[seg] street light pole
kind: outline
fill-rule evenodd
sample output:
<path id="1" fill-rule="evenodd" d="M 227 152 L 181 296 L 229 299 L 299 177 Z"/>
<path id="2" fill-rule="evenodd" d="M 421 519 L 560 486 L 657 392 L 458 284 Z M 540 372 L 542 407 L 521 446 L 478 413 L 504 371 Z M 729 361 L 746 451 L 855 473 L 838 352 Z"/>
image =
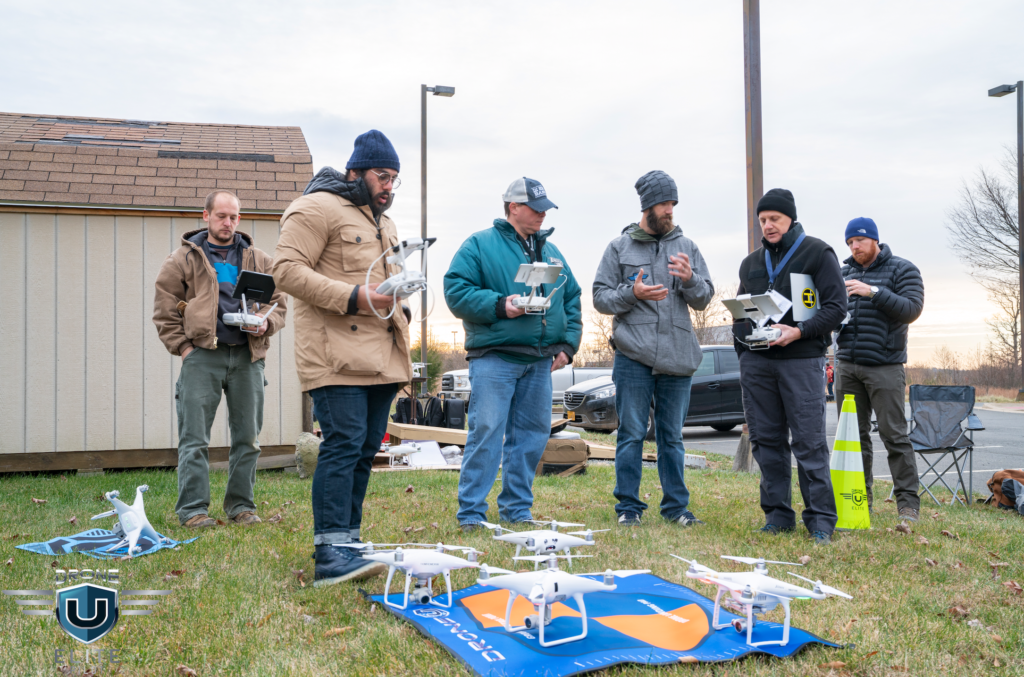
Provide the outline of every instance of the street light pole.
<path id="1" fill-rule="evenodd" d="M 992 97 L 1001 97 L 1015 91 L 1017 95 L 1017 170 L 1018 212 L 1017 216 L 1018 236 L 1019 299 L 1020 331 L 1018 342 L 1018 348 L 1021 354 L 1021 384 L 1016 398 L 1017 402 L 1024 401 L 1024 229 L 1022 221 L 1024 214 L 1024 81 L 1019 81 L 1014 85 L 1002 85 L 989 90 L 988 95 Z"/>
<path id="2" fill-rule="evenodd" d="M 744 77 L 746 144 L 747 210 L 747 229 L 748 253 L 752 253 L 761 246 L 761 231 L 756 212 L 757 203 L 763 195 L 763 183 L 761 89 L 760 37 L 759 22 L 759 0 L 743 0 L 744 24 Z"/>
<path id="3" fill-rule="evenodd" d="M 455 87 L 441 86 L 428 87 L 425 83 L 421 87 L 421 237 L 425 242 L 427 238 L 427 93 L 430 92 L 437 96 L 452 97 L 455 92 Z M 421 294 L 421 331 L 420 362 L 427 364 L 427 319 L 428 293 L 425 287 Z M 429 378 L 421 384 L 421 394 L 426 394 L 428 390 Z M 425 253 L 424 249 L 424 264 L 422 272 L 426 279 L 428 273 L 426 268 Z M 424 371 L 424 377 L 429 375 Z"/>

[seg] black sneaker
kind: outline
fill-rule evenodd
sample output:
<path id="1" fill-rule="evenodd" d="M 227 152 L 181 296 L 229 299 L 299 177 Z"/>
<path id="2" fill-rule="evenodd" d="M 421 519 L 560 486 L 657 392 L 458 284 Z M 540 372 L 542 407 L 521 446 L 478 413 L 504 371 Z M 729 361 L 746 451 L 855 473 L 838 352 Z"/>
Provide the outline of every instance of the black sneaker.
<path id="1" fill-rule="evenodd" d="M 758 533 L 773 535 L 778 535 L 782 533 L 794 532 L 795 527 L 783 527 L 773 524 L 767 524 L 758 530 Z"/>
<path id="2" fill-rule="evenodd" d="M 691 511 L 687 510 L 681 515 L 673 521 L 683 526 L 692 526 L 704 524 L 704 522 L 695 517 Z"/>
<path id="3" fill-rule="evenodd" d="M 360 580 L 381 574 L 388 569 L 385 564 L 365 559 L 357 555 L 352 549 L 327 545 L 316 546 L 314 558 L 316 562 L 315 567 L 314 587 L 321 587 L 349 581 Z"/>
<path id="4" fill-rule="evenodd" d="M 639 513 L 631 512 L 626 512 L 619 515 L 618 522 L 619 526 L 627 527 L 640 526 L 641 524 L 641 516 Z"/>
<path id="5" fill-rule="evenodd" d="M 831 534 L 821 531 L 814 531 L 811 535 L 815 542 L 815 546 L 827 545 L 831 543 Z"/>

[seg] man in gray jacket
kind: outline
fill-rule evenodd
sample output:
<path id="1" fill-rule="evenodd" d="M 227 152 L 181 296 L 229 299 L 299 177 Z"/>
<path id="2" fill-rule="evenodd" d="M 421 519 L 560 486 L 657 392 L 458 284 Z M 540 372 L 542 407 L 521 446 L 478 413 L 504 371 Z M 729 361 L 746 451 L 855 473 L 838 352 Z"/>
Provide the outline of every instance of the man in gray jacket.
<path id="1" fill-rule="evenodd" d="M 640 196 L 642 216 L 639 222 L 630 225 L 608 245 L 599 266 L 593 287 L 594 306 L 599 312 L 614 315 L 612 344 L 615 351 L 613 378 L 616 388 L 616 407 L 620 423 L 617 436 L 615 497 L 620 526 L 639 526 L 643 511 L 648 507 L 639 497 L 643 445 L 652 399 L 655 407 L 655 433 L 658 450 L 658 467 L 663 493 L 660 509 L 663 517 L 685 526 L 701 523 L 689 509 L 689 493 L 684 480 L 685 450 L 682 441 L 682 430 L 689 404 L 691 377 L 701 363 L 702 352 L 691 323 L 689 308 L 705 309 L 714 294 L 710 274 L 697 246 L 673 222 L 673 209 L 678 200 L 676 183 L 663 171 L 649 171 L 634 184 Z"/>

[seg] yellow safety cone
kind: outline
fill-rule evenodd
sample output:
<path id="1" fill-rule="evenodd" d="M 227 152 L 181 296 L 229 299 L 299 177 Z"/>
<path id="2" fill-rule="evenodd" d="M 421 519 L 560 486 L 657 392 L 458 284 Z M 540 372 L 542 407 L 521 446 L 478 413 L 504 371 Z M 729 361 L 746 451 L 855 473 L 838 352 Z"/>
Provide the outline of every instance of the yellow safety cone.
<path id="1" fill-rule="evenodd" d="M 848 393 L 844 397 L 830 464 L 830 472 L 837 508 L 838 517 L 836 529 L 849 530 L 870 528 L 870 515 L 865 482 L 857 414 L 854 396 Z"/>

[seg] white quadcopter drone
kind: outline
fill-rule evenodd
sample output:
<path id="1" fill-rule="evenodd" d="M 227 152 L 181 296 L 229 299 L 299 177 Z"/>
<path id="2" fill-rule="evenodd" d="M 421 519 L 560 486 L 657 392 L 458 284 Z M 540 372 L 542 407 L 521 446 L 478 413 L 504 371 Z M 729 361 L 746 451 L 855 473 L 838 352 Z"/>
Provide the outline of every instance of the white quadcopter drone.
<path id="1" fill-rule="evenodd" d="M 575 523 L 560 522 L 556 520 L 542 521 L 530 520 L 534 524 L 549 525 L 549 529 L 534 530 L 517 532 L 488 522 L 480 523 L 485 527 L 494 531 L 494 540 L 515 544 L 517 548 L 513 557 L 517 559 L 524 548 L 535 555 L 557 554 L 559 552 L 565 552 L 570 568 L 573 556 L 570 549 L 576 547 L 596 545 L 592 534 L 610 530 L 590 530 L 562 533 L 558 532 L 558 527 L 581 527 L 586 525 Z"/>
<path id="2" fill-rule="evenodd" d="M 112 526 L 112 531 L 122 539 L 116 543 L 104 549 L 105 552 L 111 552 L 127 545 L 129 558 L 142 550 L 137 541 L 143 536 L 158 544 L 169 543 L 170 539 L 160 536 L 152 527 L 145 513 L 143 493 L 149 490 L 148 485 L 137 486 L 135 502 L 130 506 L 119 500 L 119 491 L 112 491 L 105 494 L 105 498 L 113 504 L 114 510 L 95 515 L 90 519 L 95 520 L 116 515 L 120 519 Z"/>
<path id="3" fill-rule="evenodd" d="M 746 345 L 752 350 L 761 350 L 769 348 L 769 343 L 781 338 L 781 330 L 765 326 L 768 321 L 778 322 L 792 305 L 787 298 L 773 290 L 767 293 L 756 295 L 744 294 L 732 299 L 721 300 L 730 312 L 735 320 L 750 320 L 755 323 L 755 328 L 752 333 L 745 338 Z"/>
<path id="4" fill-rule="evenodd" d="M 380 452 L 389 456 L 389 467 L 395 467 L 400 464 L 408 464 L 408 456 L 411 454 L 421 452 L 420 446 L 415 443 L 404 443 L 396 445 L 392 445 L 388 443 L 382 443 Z"/>
<path id="5" fill-rule="evenodd" d="M 412 599 L 415 604 L 452 608 L 451 570 L 480 567 L 484 572 L 505 574 L 513 572 L 475 562 L 478 551 L 471 547 L 454 545 L 409 543 L 403 544 L 376 544 L 383 547 L 394 546 L 394 550 L 377 550 L 373 543 L 350 543 L 337 546 L 359 549 L 361 558 L 386 564 L 390 567 L 384 591 L 384 603 L 391 607 L 404 610 L 409 606 L 411 581 L 416 580 L 412 593 Z M 389 602 L 390 583 L 399 568 L 405 573 L 406 579 L 402 605 Z M 432 588 L 432 578 L 443 575 L 447 588 L 447 605 L 435 602 Z M 467 551 L 468 560 L 448 554 L 444 551 Z M 414 549 L 405 549 L 410 546 L 421 546 Z"/>
<path id="6" fill-rule="evenodd" d="M 513 306 L 525 309 L 526 314 L 545 314 L 551 303 L 551 299 L 561 286 L 557 287 L 549 297 L 544 297 L 542 288 L 539 294 L 538 290 L 544 284 L 554 284 L 562 274 L 563 266 L 541 262 L 521 263 L 513 282 L 524 284 L 532 288 L 529 296 L 520 296 L 512 300 Z"/>
<path id="7" fill-rule="evenodd" d="M 852 599 L 850 595 L 837 589 L 792 573 L 790 575 L 813 584 L 812 590 L 768 577 L 766 563 L 802 566 L 796 563 L 771 561 L 758 558 L 723 556 L 723 558 L 756 566 L 752 572 L 719 573 L 693 560 L 688 560 L 672 554 L 675 558 L 690 564 L 685 574 L 687 578 L 695 579 L 718 587 L 711 627 L 718 630 L 732 625 L 737 632 L 746 632 L 746 642 L 748 646 L 779 645 L 785 646 L 789 642 L 790 620 L 790 602 L 794 599 L 811 599 L 822 600 L 829 596 L 837 596 Z M 785 612 L 782 640 L 752 642 L 752 631 L 756 621 L 755 616 L 762 615 L 776 608 L 781 603 Z M 721 603 L 732 611 L 745 615 L 745 619 L 736 619 L 729 623 L 719 623 Z M 724 591 L 730 592 L 730 597 L 722 602 Z"/>
<path id="8" fill-rule="evenodd" d="M 277 302 L 266 313 L 258 314 L 261 304 L 254 302 L 253 312 L 249 312 L 249 305 L 247 301 L 246 294 L 258 301 L 271 299 L 275 291 L 275 285 L 272 275 L 243 269 L 238 278 L 235 287 L 233 298 L 240 299 L 240 313 L 223 313 L 222 320 L 225 325 L 238 326 L 242 332 L 256 334 L 266 322 L 268 317 L 278 307 Z"/>
<path id="9" fill-rule="evenodd" d="M 482 568 L 482 574 L 476 582 L 483 586 L 505 589 L 510 592 L 502 627 L 508 632 L 519 632 L 525 630 L 534 630 L 538 632 L 540 646 L 545 648 L 583 639 L 588 635 L 588 619 L 583 597 L 586 593 L 614 591 L 617 587 L 613 580 L 616 576 L 625 577 L 641 573 L 649 573 L 649 570 L 606 571 L 582 574 L 573 574 L 559 570 L 556 560 L 567 556 L 539 555 L 515 559 L 547 561 L 547 568 L 540 571 L 507 574 L 495 577 L 490 577 L 495 571 Z M 571 597 L 575 601 L 582 618 L 582 632 L 578 635 L 549 642 L 545 641 L 545 627 L 552 622 L 551 605 Z M 523 626 L 513 627 L 510 622 L 513 605 L 517 596 L 523 596 L 533 605 L 535 613 L 526 617 Z M 601 576 L 601 581 L 589 578 Z"/>

